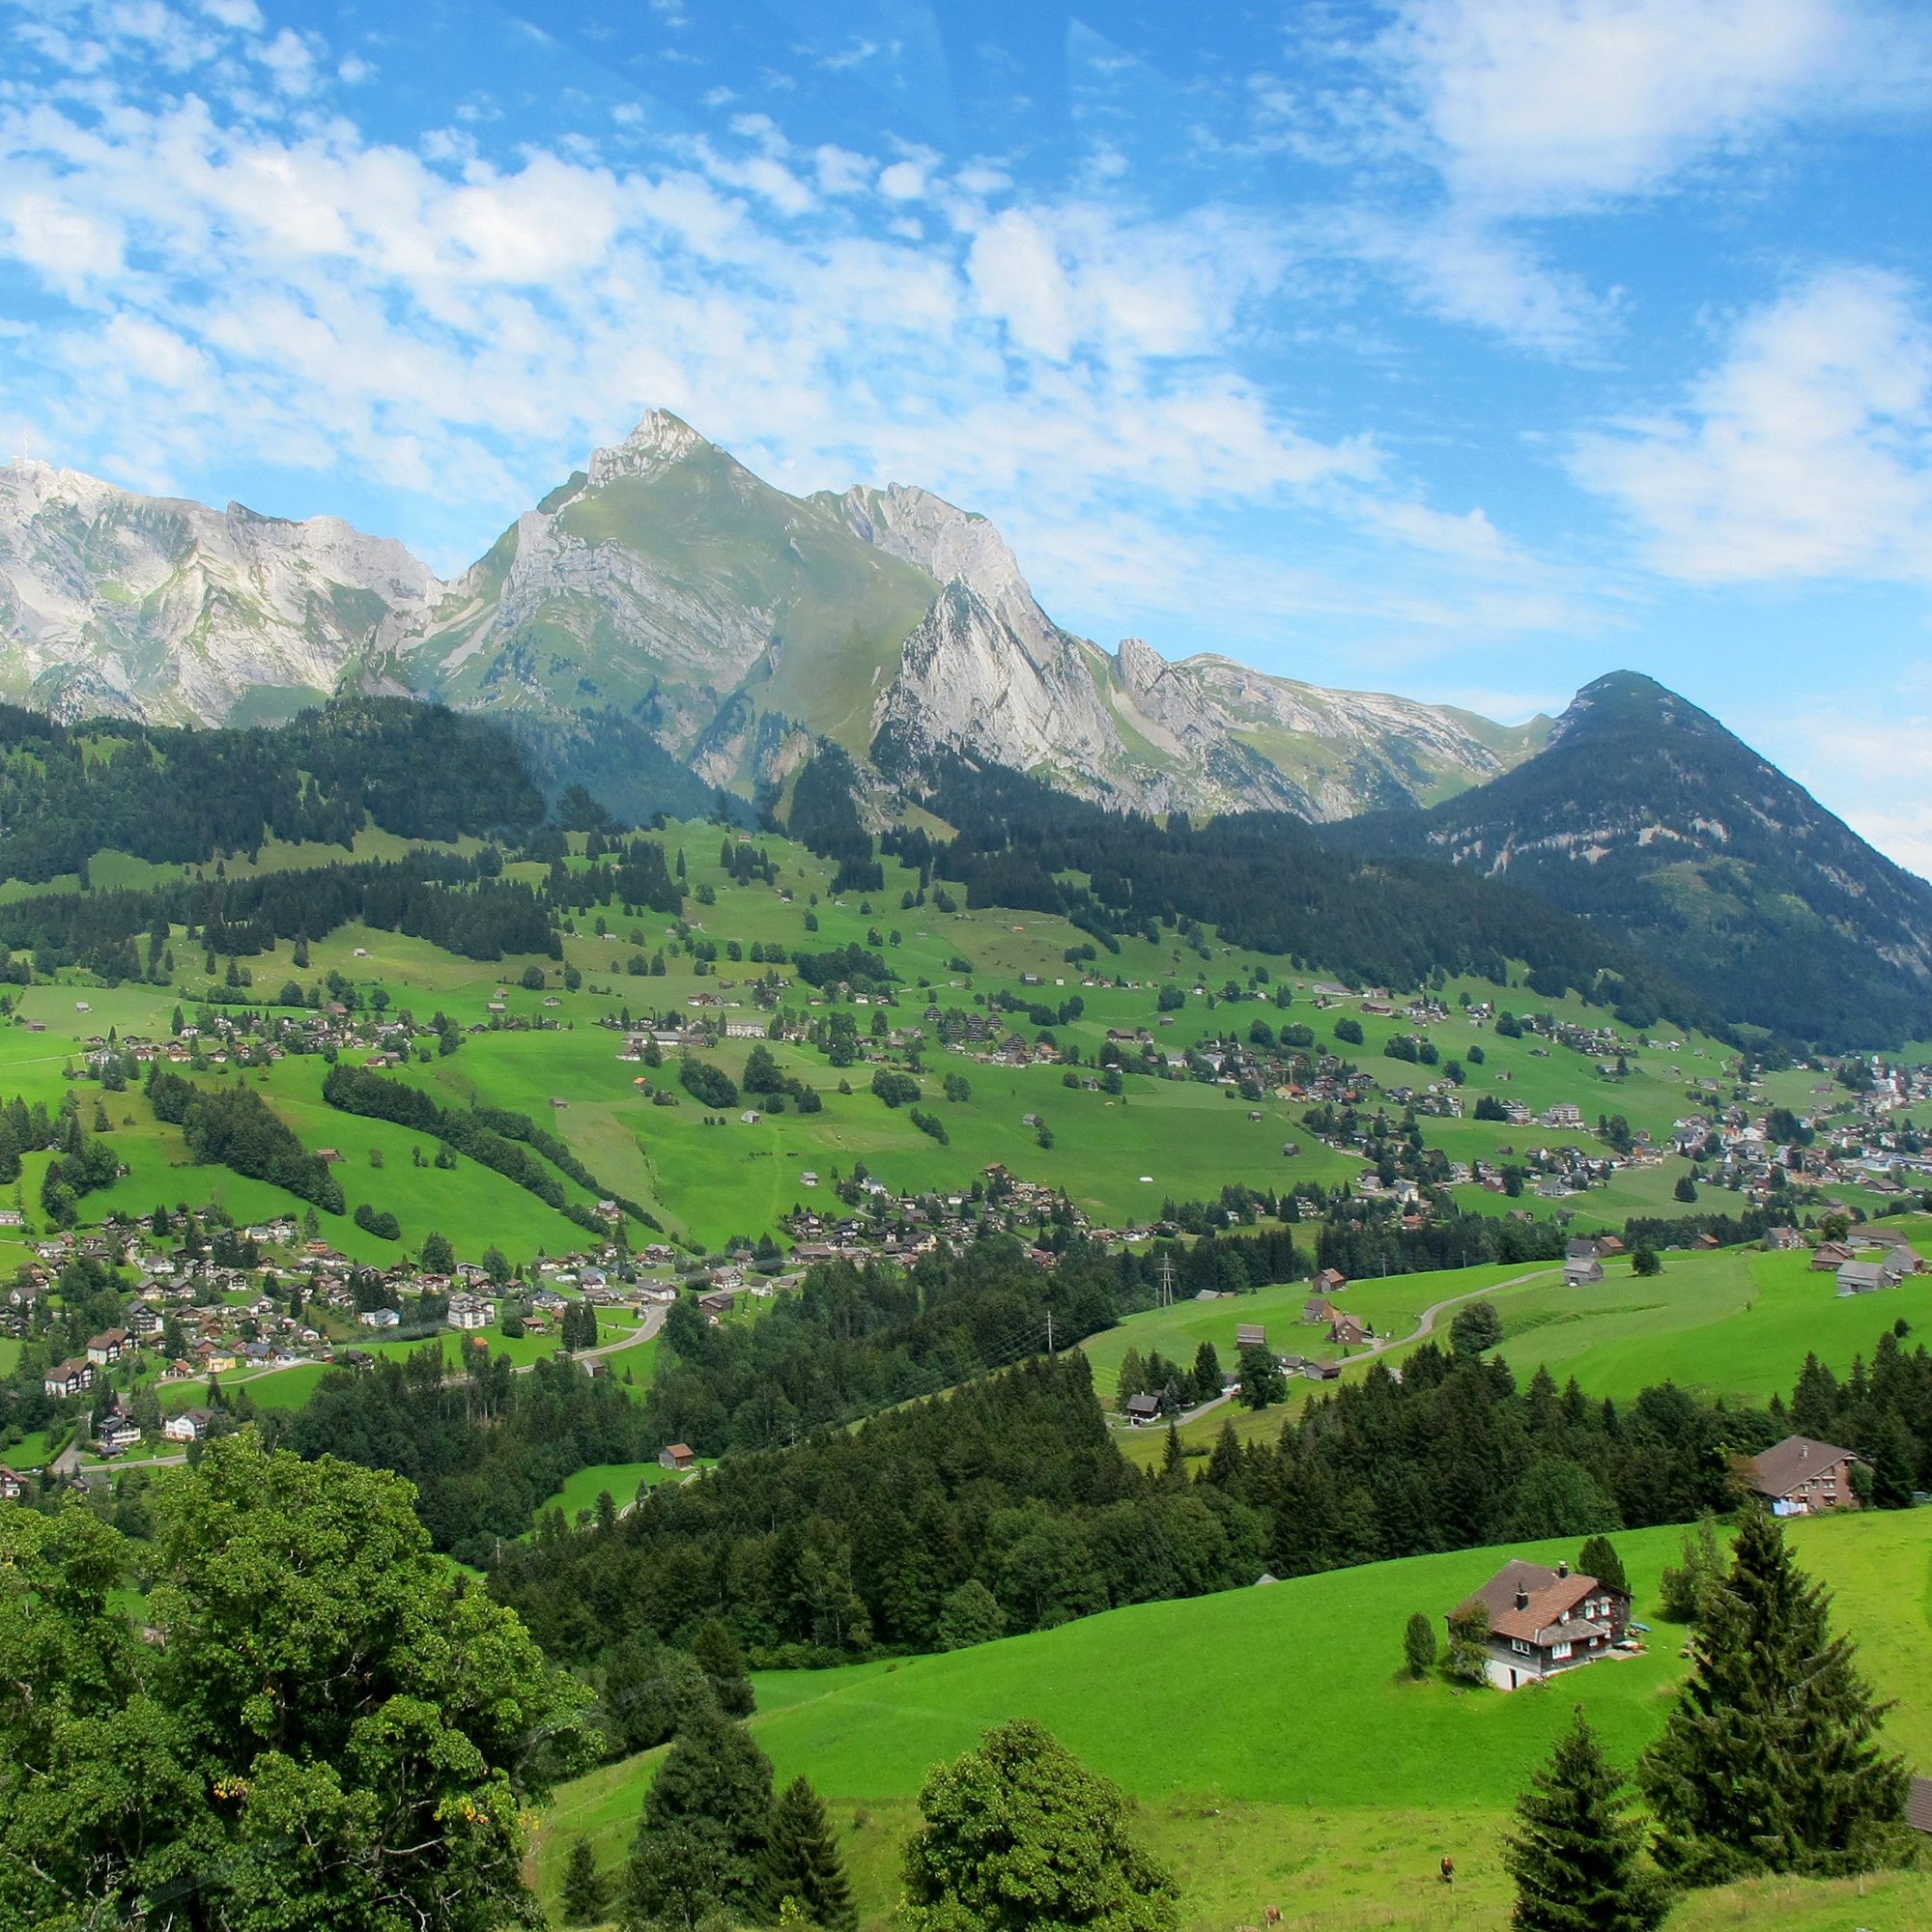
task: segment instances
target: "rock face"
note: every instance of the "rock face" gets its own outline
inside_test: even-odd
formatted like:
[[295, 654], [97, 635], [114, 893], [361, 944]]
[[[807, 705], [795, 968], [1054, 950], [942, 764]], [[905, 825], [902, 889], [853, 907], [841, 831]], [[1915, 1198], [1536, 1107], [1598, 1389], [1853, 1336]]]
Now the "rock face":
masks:
[[0, 693], [70, 716], [109, 711], [165, 719], [257, 722], [351, 682], [419, 691], [460, 707], [506, 713], [535, 731], [620, 730], [706, 782], [749, 790], [781, 781], [819, 735], [839, 741], [861, 763], [891, 749], [894, 780], [917, 791], [923, 759], [944, 750], [1014, 766], [1086, 798], [1151, 810], [1280, 809], [1325, 820], [1382, 806], [1427, 804], [1511, 768], [1543, 742], [1540, 724], [1514, 732], [1447, 709], [1274, 679], [1215, 655], [1170, 663], [1138, 639], [1108, 652], [1051, 620], [995, 526], [917, 487], [860, 488], [800, 499], [771, 488], [675, 416], [656, 411], [516, 522], [471, 569], [445, 584], [395, 542], [366, 537], [328, 518], [295, 524], [133, 494], [34, 463], [0, 472]]
[[346, 669], [420, 622], [442, 588], [433, 573], [394, 540], [370, 537], [330, 517], [297, 523], [262, 517], [234, 503], [223, 513], [190, 501], [135, 496], [73, 471], [28, 460], [0, 468], [0, 693], [67, 718], [104, 713], [209, 723], [239, 713], [254, 723], [333, 692]]

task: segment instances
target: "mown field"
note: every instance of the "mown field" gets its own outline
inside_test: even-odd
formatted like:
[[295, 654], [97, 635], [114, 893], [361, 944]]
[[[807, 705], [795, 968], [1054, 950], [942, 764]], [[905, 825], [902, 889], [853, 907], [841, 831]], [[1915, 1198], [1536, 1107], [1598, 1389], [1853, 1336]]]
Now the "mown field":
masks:
[[[1210, 943], [1205, 959], [1174, 933], [1155, 946], [1136, 936], [1090, 965], [1064, 956], [1090, 940], [1063, 920], [1033, 913], [900, 904], [918, 879], [889, 859], [880, 894], [833, 895], [828, 864], [781, 837], [757, 839], [779, 867], [778, 884], [738, 884], [722, 865], [717, 826], [671, 825], [666, 848], [686, 858], [690, 927], [720, 947], [714, 971], [668, 948], [674, 923], [658, 914], [626, 920], [617, 906], [580, 919], [564, 949], [582, 984], [569, 992], [547, 960], [464, 960], [409, 936], [348, 926], [312, 945], [309, 968], [297, 971], [285, 951], [247, 962], [259, 997], [272, 1001], [286, 980], [316, 988], [335, 973], [364, 1001], [482, 1024], [492, 1004], [547, 1029], [472, 1036], [456, 1056], [409, 1070], [444, 1100], [478, 1100], [526, 1112], [565, 1140], [604, 1184], [646, 1204], [679, 1236], [710, 1245], [765, 1229], [810, 1196], [799, 1177], [867, 1166], [895, 1188], [959, 1190], [991, 1162], [1065, 1190], [1084, 1209], [1116, 1225], [1151, 1222], [1165, 1199], [1212, 1199], [1229, 1180], [1263, 1188], [1351, 1179], [1362, 1162], [1314, 1140], [1294, 1100], [1241, 1101], [1229, 1088], [1129, 1076], [1122, 1096], [1065, 1087], [1060, 1067], [980, 1065], [930, 1049], [925, 1086], [951, 1138], [943, 1148], [867, 1092], [868, 1067], [836, 1070], [815, 1051], [780, 1047], [781, 1065], [822, 1094], [824, 1111], [709, 1124], [698, 1103], [654, 1108], [635, 1089], [642, 1068], [617, 1059], [620, 1040], [598, 1021], [655, 1012], [688, 1018], [700, 996], [734, 1023], [760, 1019], [749, 988], [763, 967], [726, 954], [775, 943], [792, 952], [871, 943], [901, 980], [894, 1023], [914, 1026], [927, 1001], [973, 1009], [1003, 989], [1056, 1008], [1076, 995], [1085, 1008], [1054, 1036], [1094, 1055], [1110, 1029], [1150, 1031], [1162, 1050], [1179, 1051], [1222, 1030], [1305, 1022], [1328, 1045], [1344, 1018], [1360, 1023], [1364, 1044], [1341, 1049], [1386, 1085], [1423, 1086], [1437, 1071], [1383, 1059], [1382, 1045], [1411, 1023], [1319, 1002], [1320, 971], [1286, 976], [1282, 961]], [[575, 1245], [579, 1233], [563, 1216], [470, 1162], [451, 1172], [416, 1166], [417, 1136], [337, 1114], [320, 1102], [320, 1065], [294, 1057], [270, 1069], [259, 1091], [312, 1147], [337, 1147], [350, 1209], [364, 1202], [397, 1215], [406, 1248], [438, 1227], [467, 1254], [492, 1240], [516, 1262]], [[1488, 1062], [1467, 1067], [1466, 1108], [1486, 1090], [1540, 1112], [1560, 1101], [1660, 1134], [1731, 1072], [1725, 1048], [1689, 1037], [1630, 1056], [1622, 1077], [1559, 1045], [1500, 1037], [1460, 1011], [1459, 994], [1584, 1021], [1605, 1018], [1580, 1004], [1450, 980], [1439, 991], [1452, 1015], [1430, 1032], [1446, 1063], [1480, 1045]], [[34, 985], [18, 1001], [19, 1016], [45, 1022], [43, 1035], [0, 1024], [0, 1094], [57, 1100], [86, 1039], [109, 1031], [165, 1037], [173, 1009], [205, 989], [197, 949], [183, 941], [173, 986]], [[215, 1198], [242, 1218], [291, 1209], [279, 1189], [188, 1165], [181, 1140], [129, 1093], [110, 1109], [129, 1177], [88, 1202], [87, 1211]], [[1619, 1224], [1631, 1212], [1668, 1211], [1683, 1161], [1671, 1160], [1559, 1205], [1583, 1226]], [[1474, 1121], [1425, 1120], [1424, 1140], [1462, 1160], [1579, 1136]], [[327, 1234], [355, 1259], [384, 1260], [395, 1252], [343, 1218]], [[110, 853], [91, 868], [98, 884], [139, 882], [143, 867]], [[335, 854], [269, 845], [260, 866], [312, 863]], [[972, 1097], [956, 1104], [936, 1097], [945, 1072], [965, 1072]], [[736, 1076], [752, 1043], [732, 1039], [710, 1056]], [[1468, 1189], [1467, 1205], [1501, 1212], [1503, 1197]], [[520, 984], [530, 964], [551, 968], [543, 992]], [[1162, 983], [1180, 989], [1179, 1011], [1157, 1010]], [[1294, 1004], [1284, 1012], [1267, 1002], [1286, 980]], [[1041, 1148], [1027, 1114], [1046, 1121], [1054, 1145]], [[630, 971], [663, 952], [663, 975]], [[39, 1175], [28, 1174], [22, 1198], [31, 1214]], [[817, 997], [801, 984], [784, 997], [796, 1007]], [[1085, 985], [1094, 971], [1132, 985]], [[543, 868], [513, 864], [509, 873], [538, 880]], [[1035, 1029], [1018, 1013], [1007, 1023], [1031, 1038]], [[1265, 997], [1229, 1002], [1228, 986]]]
[[[1662, 1528], [1615, 1537], [1655, 1640], [1644, 1657], [1591, 1665], [1550, 1688], [1508, 1694], [1411, 1682], [1400, 1671], [1403, 1623], [1417, 1608], [1437, 1617], [1513, 1554], [1575, 1557], [1574, 1547], [1552, 1544], [1413, 1558], [1185, 1602], [1143, 1605], [949, 1655], [760, 1677], [753, 1731], [781, 1780], [804, 1773], [829, 1800], [867, 1926], [885, 1924], [896, 1899], [896, 1864], [925, 1771], [974, 1746], [984, 1728], [1017, 1714], [1033, 1717], [1135, 1798], [1142, 1832], [1183, 1881], [1182, 1923], [1192, 1931], [1256, 1924], [1272, 1904], [1292, 1926], [1502, 1927], [1509, 1893], [1497, 1841], [1514, 1798], [1579, 1702], [1614, 1756], [1628, 1765], [1655, 1735], [1681, 1671], [1678, 1632], [1656, 1617], [1657, 1576], [1675, 1555], [1682, 1532]], [[1790, 1532], [1800, 1559], [1832, 1585], [1839, 1625], [1859, 1638], [1867, 1670], [1895, 1704], [1886, 1731], [1891, 1747], [1920, 1767], [1932, 1762], [1932, 1511], [1798, 1522]], [[1690, 1899], [1671, 1918], [1672, 1932], [1735, 1923], [1906, 1929], [1932, 1922], [1932, 1874], [1835, 1887], [1758, 1886]], [[552, 1901], [569, 1838], [585, 1833], [608, 1867], [621, 1863], [655, 1760], [648, 1754], [565, 1786], [545, 1818], [536, 1860], [540, 1887]], [[1445, 1890], [1435, 1870], [1445, 1853], [1456, 1861], [1457, 1884]]]
[[[1763, 1403], [1775, 1392], [1787, 1397], [1808, 1352], [1841, 1376], [1900, 1320], [1907, 1323], [1913, 1345], [1932, 1333], [1932, 1273], [1908, 1278], [1899, 1288], [1871, 1295], [1838, 1296], [1833, 1276], [1810, 1272], [1807, 1254], [1735, 1250], [1666, 1253], [1661, 1276], [1635, 1278], [1627, 1259], [1608, 1263], [1604, 1283], [1568, 1289], [1559, 1265], [1493, 1266], [1356, 1281], [1333, 1300], [1398, 1343], [1380, 1358], [1395, 1367], [1417, 1342], [1407, 1341], [1430, 1306], [1482, 1293], [1503, 1319], [1500, 1353], [1522, 1379], [1544, 1365], [1561, 1382], [1573, 1376], [1592, 1398], [1629, 1399], [1647, 1386], [1669, 1380], [1701, 1399]], [[1200, 1340], [1212, 1341], [1225, 1368], [1233, 1369], [1236, 1324], [1261, 1321], [1275, 1350], [1325, 1360], [1346, 1353], [1300, 1318], [1311, 1290], [1303, 1283], [1139, 1314], [1081, 1345], [1094, 1364], [1096, 1391], [1108, 1402], [1124, 1350], [1157, 1351], [1188, 1368]], [[1180, 1426], [1183, 1446], [1204, 1451], [1229, 1421], [1243, 1439], [1270, 1435], [1321, 1386], [1292, 1380], [1288, 1407], [1255, 1413], [1229, 1403]], [[1138, 1462], [1156, 1462], [1164, 1449], [1162, 1430], [1123, 1433], [1122, 1447]], [[1932, 1218], [1900, 1221], [1918, 1252], [1932, 1260]], [[1454, 1307], [1443, 1309], [1431, 1333], [1445, 1347]]]

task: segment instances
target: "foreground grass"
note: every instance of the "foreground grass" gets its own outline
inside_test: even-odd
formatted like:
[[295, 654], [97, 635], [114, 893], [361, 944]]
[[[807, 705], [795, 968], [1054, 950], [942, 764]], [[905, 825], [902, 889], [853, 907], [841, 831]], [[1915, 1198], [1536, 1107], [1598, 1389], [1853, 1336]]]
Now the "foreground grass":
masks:
[[[1402, 1625], [1412, 1609], [1438, 1615], [1513, 1553], [1575, 1556], [1573, 1546], [1553, 1544], [1413, 1558], [1182, 1603], [1148, 1605], [961, 1653], [761, 1678], [754, 1730], [781, 1778], [810, 1775], [838, 1822], [866, 1923], [883, 1925], [896, 1903], [896, 1864], [925, 1771], [976, 1745], [983, 1729], [1013, 1715], [1033, 1716], [1135, 1798], [1148, 1840], [1183, 1879], [1182, 1923], [1191, 1930], [1254, 1924], [1274, 1904], [1291, 1926], [1503, 1926], [1509, 1895], [1496, 1846], [1512, 1802], [1579, 1701], [1617, 1760], [1628, 1765], [1656, 1734], [1680, 1673], [1679, 1634], [1655, 1618], [1658, 1572], [1675, 1556], [1681, 1531], [1659, 1528], [1615, 1539], [1657, 1636], [1647, 1656], [1588, 1667], [1555, 1688], [1507, 1695], [1409, 1681], [1398, 1671]], [[1834, 1589], [1838, 1624], [1860, 1638], [1867, 1670], [1897, 1705], [1887, 1722], [1890, 1745], [1918, 1766], [1932, 1763], [1932, 1511], [1797, 1523], [1791, 1533], [1801, 1560]], [[1863, 1886], [1737, 1888], [1686, 1900], [1671, 1922], [1689, 1932], [1735, 1924], [1902, 1928], [1932, 1923], [1932, 1878], [1890, 1874]], [[621, 1863], [655, 1758], [606, 1767], [561, 1792], [540, 1833], [538, 1881], [552, 1899], [569, 1838], [583, 1833], [608, 1867]], [[1440, 1886], [1437, 1861], [1455, 1858], [1456, 1886]]]

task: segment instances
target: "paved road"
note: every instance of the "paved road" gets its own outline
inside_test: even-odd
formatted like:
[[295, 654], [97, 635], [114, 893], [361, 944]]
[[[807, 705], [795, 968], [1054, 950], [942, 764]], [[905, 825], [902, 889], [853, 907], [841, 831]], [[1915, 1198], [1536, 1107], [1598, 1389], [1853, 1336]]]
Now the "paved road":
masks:
[[[1362, 1363], [1389, 1351], [1428, 1338], [1444, 1310], [1471, 1300], [1560, 1274], [1560, 1267], [1553, 1265], [1533, 1269], [1518, 1276], [1437, 1300], [1423, 1311], [1414, 1328], [1405, 1336], [1384, 1338], [1358, 1353], [1341, 1358], [1346, 1366]], [[1176, 1427], [1183, 1426], [1236, 1399], [1232, 1393], [1226, 1393], [1188, 1409], [1171, 1418]], [[1121, 1419], [1111, 1424], [1119, 1430], [1133, 1427]]]

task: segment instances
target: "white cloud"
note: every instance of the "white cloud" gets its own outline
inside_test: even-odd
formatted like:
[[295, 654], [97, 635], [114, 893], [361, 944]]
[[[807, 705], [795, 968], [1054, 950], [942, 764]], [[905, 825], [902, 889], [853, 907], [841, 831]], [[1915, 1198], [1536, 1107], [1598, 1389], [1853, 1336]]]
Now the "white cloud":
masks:
[[1739, 322], [1720, 363], [1697, 382], [1679, 408], [1579, 438], [1570, 459], [1577, 481], [1612, 500], [1642, 531], [1651, 564], [1670, 576], [1702, 583], [1825, 578], [1932, 582], [1932, 337], [1910, 286], [1891, 275], [1855, 267], [1824, 271]]
[[[0, 102], [0, 258], [71, 304], [32, 337], [47, 434], [99, 467], [150, 485], [210, 464], [353, 469], [421, 500], [404, 532], [448, 567], [529, 498], [531, 485], [625, 430], [643, 402], [663, 403], [751, 458], [768, 449], [802, 485], [893, 476], [929, 483], [995, 512], [1024, 499], [1041, 521], [1075, 526], [1110, 495], [1142, 490], [1172, 505], [1268, 500], [1342, 479], [1372, 483], [1379, 458], [1365, 441], [1310, 438], [1228, 363], [1243, 312], [1278, 287], [1286, 262], [1264, 229], [1212, 208], [1160, 221], [1110, 201], [1014, 205], [999, 181], [937, 183], [931, 152], [904, 147], [888, 158], [830, 148], [797, 156], [770, 120], [745, 121], [727, 140], [661, 138], [641, 166], [604, 166], [591, 152], [525, 147], [515, 166], [492, 165], [469, 129], [427, 136], [415, 152], [365, 139], [353, 124], [296, 104], [230, 118], [216, 94], [171, 99], [104, 82], [83, 112], [47, 94]], [[880, 203], [852, 191], [882, 175], [916, 173], [927, 220], [895, 236]]]
[[1782, 708], [1765, 722], [1761, 735], [1766, 752], [1878, 849], [1919, 875], [1932, 880], [1932, 799], [1915, 782], [1925, 770], [1924, 746], [1932, 740], [1932, 715], [1915, 714], [1906, 706], [1882, 702], [1856, 714], [1829, 701]]
[[1902, 99], [1927, 71], [1924, 22], [1859, 0], [1409, 0], [1380, 49], [1408, 82], [1441, 169], [1458, 196], [1495, 211], [1548, 212], [1657, 189], [1689, 165], [1715, 154], [1752, 146], [1802, 116]]

